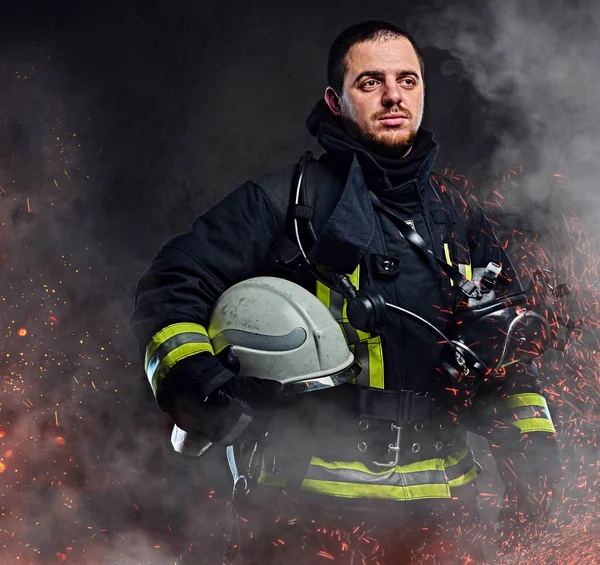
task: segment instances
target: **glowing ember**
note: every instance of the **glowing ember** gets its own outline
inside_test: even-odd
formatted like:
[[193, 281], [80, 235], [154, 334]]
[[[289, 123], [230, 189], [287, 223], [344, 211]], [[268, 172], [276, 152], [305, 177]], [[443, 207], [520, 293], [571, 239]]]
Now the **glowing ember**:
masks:
[[66, 441], [62, 436], [58, 436], [54, 439], [54, 443], [57, 445], [63, 446], [66, 445]]
[[0, 473], [3, 473], [6, 469], [6, 465], [2, 462], [0, 460]]
[[18, 331], [18, 335], [22, 337], [27, 335], [27, 330], [24, 328], [20, 328]]

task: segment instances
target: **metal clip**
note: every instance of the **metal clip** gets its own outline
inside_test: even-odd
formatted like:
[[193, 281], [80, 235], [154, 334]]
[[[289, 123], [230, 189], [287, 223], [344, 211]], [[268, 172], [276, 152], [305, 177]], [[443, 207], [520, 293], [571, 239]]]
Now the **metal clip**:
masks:
[[388, 453], [394, 453], [394, 459], [387, 463], [383, 463], [375, 461], [372, 461], [375, 466], [390, 468], [399, 465], [401, 439], [402, 427], [403, 426], [391, 423], [391, 431], [396, 431], [396, 440], [395, 444], [389, 444], [388, 449]]

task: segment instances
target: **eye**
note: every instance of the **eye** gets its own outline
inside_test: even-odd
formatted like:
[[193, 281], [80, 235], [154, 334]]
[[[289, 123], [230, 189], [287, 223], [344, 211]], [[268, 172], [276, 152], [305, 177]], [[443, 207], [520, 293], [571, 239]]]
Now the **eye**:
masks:
[[405, 77], [400, 81], [404, 86], [408, 87], [412, 87], [416, 85], [416, 80], [413, 78], [409, 77]]
[[380, 82], [375, 79], [367, 79], [361, 86], [362, 88], [368, 90], [374, 89], [379, 83]]

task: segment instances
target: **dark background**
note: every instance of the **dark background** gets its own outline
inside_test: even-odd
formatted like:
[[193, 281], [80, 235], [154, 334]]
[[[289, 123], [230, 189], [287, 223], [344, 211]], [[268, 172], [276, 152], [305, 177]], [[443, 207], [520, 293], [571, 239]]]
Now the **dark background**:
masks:
[[[387, 18], [413, 31], [425, 54], [427, 91], [425, 126], [434, 131], [442, 148], [436, 165], [466, 174], [481, 194], [487, 194], [509, 175], [511, 190], [531, 194], [529, 179], [544, 187], [556, 170], [547, 166], [554, 151], [576, 136], [563, 127], [564, 140], [552, 135], [541, 145], [539, 123], [548, 123], [510, 93], [518, 92], [520, 74], [505, 76], [498, 84], [488, 80], [494, 71], [521, 67], [476, 46], [498, 38], [498, 22], [507, 17], [481, 2], [342, 2], [181, 2], [123, 0], [104, 2], [1, 2], [0, 12], [0, 326], [4, 339], [0, 347], [0, 507], [0, 563], [220, 563], [227, 527], [228, 475], [216, 454], [199, 461], [184, 461], [170, 450], [170, 422], [156, 407], [127, 325], [136, 280], [168, 237], [187, 228], [195, 216], [248, 177], [294, 162], [305, 149], [319, 150], [303, 126], [307, 114], [324, 90], [327, 51], [334, 36], [346, 26], [366, 18]], [[564, 443], [575, 442], [581, 506], [575, 520], [590, 525], [597, 476], [595, 442], [595, 401], [581, 425], [565, 431]], [[577, 155], [585, 154], [587, 167], [567, 167], [576, 188], [569, 200], [581, 212], [597, 168], [587, 137], [580, 139]], [[565, 210], [548, 201], [546, 189], [533, 193], [543, 232]], [[547, 31], [570, 20], [554, 1], [542, 25], [545, 47], [563, 43]], [[574, 23], [588, 22], [594, 8], [584, 2], [573, 4]], [[552, 89], [542, 89], [550, 97], [534, 98], [535, 107], [556, 109]], [[579, 86], [589, 93], [578, 110], [599, 106], [590, 85]], [[514, 21], [535, 27], [538, 13], [514, 15]], [[596, 384], [595, 364], [584, 381], [587, 399]], [[570, 112], [569, 99], [558, 97], [559, 107]], [[586, 182], [576, 185], [578, 169]], [[598, 46], [587, 42], [592, 57]], [[577, 112], [577, 125], [587, 123]]]

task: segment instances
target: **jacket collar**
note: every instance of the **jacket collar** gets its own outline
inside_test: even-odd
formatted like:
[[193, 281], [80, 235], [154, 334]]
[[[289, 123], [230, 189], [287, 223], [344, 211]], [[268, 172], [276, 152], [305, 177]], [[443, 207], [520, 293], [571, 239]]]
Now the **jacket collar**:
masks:
[[371, 243], [374, 233], [374, 212], [362, 170], [357, 155], [352, 160], [345, 184], [340, 197], [333, 211], [320, 233], [316, 242], [309, 252], [309, 259], [333, 271], [345, 273], [352, 273], [365, 254]]
[[[312, 261], [336, 272], [352, 273], [366, 253], [373, 239], [375, 228], [375, 213], [369, 197], [369, 189], [377, 193], [379, 197], [387, 199], [406, 198], [420, 193], [430, 176], [438, 149], [438, 145], [431, 132], [421, 129], [418, 133], [421, 151], [421, 156], [404, 182], [393, 186], [384, 168], [367, 149], [345, 133], [324, 102], [320, 101], [312, 111], [307, 121], [308, 129], [328, 152], [322, 158], [322, 162], [334, 171], [337, 177], [345, 180], [339, 200], [308, 255]], [[379, 159], [385, 165], [388, 159]]]

